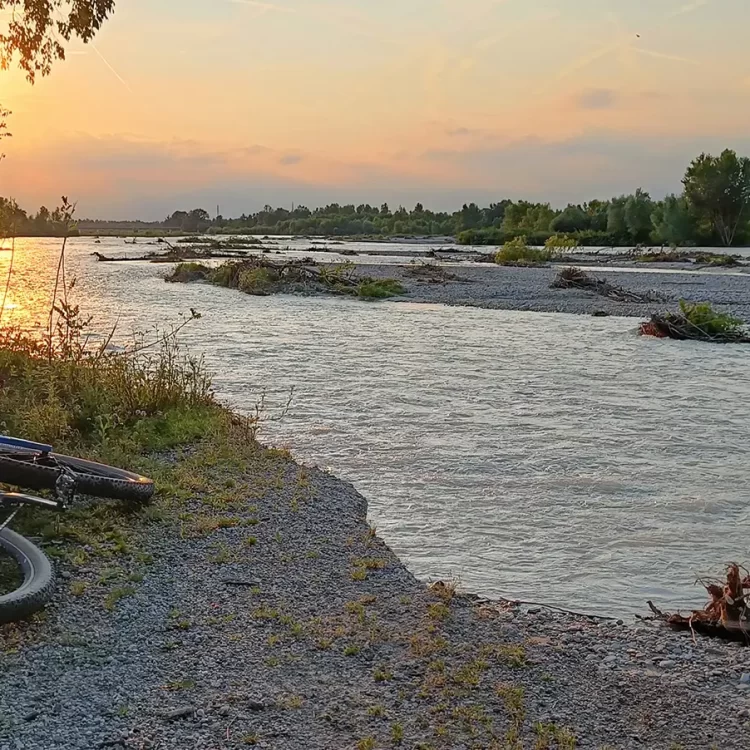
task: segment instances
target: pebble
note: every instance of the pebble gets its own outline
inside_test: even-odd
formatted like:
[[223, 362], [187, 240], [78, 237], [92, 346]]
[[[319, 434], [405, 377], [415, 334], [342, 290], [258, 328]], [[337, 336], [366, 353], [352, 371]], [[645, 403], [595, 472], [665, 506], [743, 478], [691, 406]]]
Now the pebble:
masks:
[[676, 667], [677, 665], [675, 661], [673, 660], [663, 660], [659, 662], [659, 666], [663, 669], [672, 669]]
[[192, 716], [194, 713], [194, 708], [191, 706], [183, 706], [169, 712], [166, 716], [167, 721], [173, 722], [174, 721]]

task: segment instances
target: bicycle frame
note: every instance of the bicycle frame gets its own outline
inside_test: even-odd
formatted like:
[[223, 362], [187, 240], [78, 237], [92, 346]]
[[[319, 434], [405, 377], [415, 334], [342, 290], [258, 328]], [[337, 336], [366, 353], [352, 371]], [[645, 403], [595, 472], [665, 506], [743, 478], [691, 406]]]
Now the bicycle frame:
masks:
[[39, 453], [43, 455], [53, 452], [53, 448], [52, 446], [9, 436], [0, 435], [0, 447], [5, 446]]
[[24, 494], [20, 493], [6, 492], [0, 492], [0, 509], [6, 508], [15, 508], [5, 520], [0, 522], [0, 531], [9, 525], [23, 505], [30, 505], [40, 507], [49, 510], [60, 511], [64, 511], [66, 508], [65, 504], [59, 500], [52, 500]]

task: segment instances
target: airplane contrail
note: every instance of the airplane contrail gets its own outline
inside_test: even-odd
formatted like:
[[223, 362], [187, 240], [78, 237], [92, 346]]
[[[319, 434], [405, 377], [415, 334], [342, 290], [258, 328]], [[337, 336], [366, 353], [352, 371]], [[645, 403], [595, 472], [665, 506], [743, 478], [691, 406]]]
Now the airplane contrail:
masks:
[[94, 50], [98, 56], [106, 66], [112, 73], [123, 85], [130, 93], [134, 93], [129, 85], [120, 75], [101, 53], [93, 42], [90, 42], [91, 46]]

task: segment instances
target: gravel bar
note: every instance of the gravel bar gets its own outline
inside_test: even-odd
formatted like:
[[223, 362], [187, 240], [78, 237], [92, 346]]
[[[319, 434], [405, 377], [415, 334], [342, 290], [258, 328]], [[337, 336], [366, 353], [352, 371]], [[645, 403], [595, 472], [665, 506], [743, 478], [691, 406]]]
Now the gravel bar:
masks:
[[562, 266], [555, 266], [535, 268], [466, 264], [446, 266], [446, 270], [458, 276], [461, 280], [442, 283], [415, 280], [406, 273], [408, 266], [362, 264], [357, 266], [358, 273], [376, 278], [390, 277], [399, 279], [407, 289], [409, 301], [499, 309], [580, 314], [606, 313], [610, 315], [648, 318], [651, 314], [675, 308], [680, 299], [696, 302], [710, 301], [717, 309], [730, 312], [750, 323], [750, 275], [741, 271], [729, 272], [662, 269], [652, 272], [629, 269], [616, 270], [606, 267], [586, 269], [590, 274], [637, 293], [657, 293], [666, 301], [646, 304], [621, 303], [586, 291], [573, 289], [550, 289], [551, 284]]
[[[108, 589], [106, 559], [74, 572], [89, 588], [84, 592], [63, 579], [57, 599], [43, 619], [19, 630], [2, 631], [0, 677], [0, 749], [5, 750], [91, 750], [99, 748], [189, 750], [257, 747], [302, 750], [396, 748], [571, 748], [624, 748], [747, 748], [750, 729], [750, 650], [738, 645], [673, 633], [652, 622], [619, 623], [485, 600], [420, 583], [367, 525], [367, 501], [345, 482], [285, 459], [279, 481], [248, 512], [247, 523], [194, 537], [165, 521], [145, 526], [140, 540], [144, 560], [153, 558], [144, 575], [103, 606]], [[222, 466], [212, 471], [221, 487]]]

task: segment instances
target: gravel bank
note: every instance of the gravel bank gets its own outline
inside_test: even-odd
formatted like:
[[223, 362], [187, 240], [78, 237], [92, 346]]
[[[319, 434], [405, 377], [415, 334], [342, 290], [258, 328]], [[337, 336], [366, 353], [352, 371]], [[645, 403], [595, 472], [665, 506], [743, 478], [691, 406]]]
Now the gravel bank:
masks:
[[610, 268], [593, 268], [591, 274], [638, 293], [655, 292], [671, 300], [665, 303], [638, 304], [622, 303], [584, 291], [569, 289], [550, 289], [550, 285], [559, 271], [559, 267], [527, 268], [463, 264], [447, 268], [464, 280], [438, 284], [415, 280], [406, 273], [407, 266], [357, 265], [358, 272], [371, 277], [397, 277], [407, 288], [410, 301], [500, 309], [589, 314], [600, 311], [615, 315], [645, 318], [672, 306], [681, 298], [691, 301], [709, 301], [719, 309], [729, 311], [750, 323], [750, 277], [742, 273], [678, 271], [669, 273], [628, 270], [617, 271]]
[[[179, 525], [164, 521], [143, 527], [139, 542], [140, 575], [130, 574], [124, 588], [111, 560], [95, 558], [62, 583], [58, 600], [40, 623], [1, 631], [0, 746], [3, 750], [89, 750], [103, 747], [159, 750], [261, 747], [298, 749], [574, 747], [608, 748], [746, 748], [750, 722], [750, 649], [671, 633], [655, 625], [604, 622], [538, 609], [528, 610], [433, 590], [416, 580], [366, 523], [366, 501], [347, 483], [280, 458], [261, 493], [254, 475], [228, 477], [225, 467], [211, 467], [212, 490], [187, 500]], [[234, 482], [251, 497], [237, 525], [237, 510], [213, 509], [212, 522], [196, 535], [194, 519], [209, 499]]]

